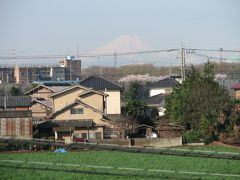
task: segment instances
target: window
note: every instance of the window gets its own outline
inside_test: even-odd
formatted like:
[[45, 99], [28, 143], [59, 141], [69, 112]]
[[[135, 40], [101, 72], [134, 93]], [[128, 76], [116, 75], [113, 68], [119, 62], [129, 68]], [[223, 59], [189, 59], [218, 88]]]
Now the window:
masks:
[[82, 133], [82, 138], [86, 139], [87, 137], [87, 133]]
[[83, 108], [72, 108], [70, 111], [71, 114], [83, 114]]

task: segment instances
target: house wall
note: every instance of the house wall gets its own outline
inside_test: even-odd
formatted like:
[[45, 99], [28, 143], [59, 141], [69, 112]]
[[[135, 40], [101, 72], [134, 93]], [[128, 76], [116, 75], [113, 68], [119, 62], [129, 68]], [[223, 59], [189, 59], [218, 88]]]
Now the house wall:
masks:
[[104, 99], [102, 95], [90, 93], [89, 95], [85, 96], [84, 95], [81, 99], [81, 101], [89, 105], [102, 112], [104, 111], [104, 106], [103, 108], [104, 100]]
[[32, 112], [32, 116], [38, 118], [46, 118], [48, 114], [49, 111], [49, 113], [51, 112], [51, 108], [49, 108], [43, 105], [38, 103], [34, 103], [30, 108], [30, 109]]
[[36, 98], [44, 98], [45, 100], [52, 101], [52, 98], [49, 98], [50, 95], [54, 93], [48, 89], [44, 88], [39, 88], [41, 89], [38, 89], [31, 94], [30, 95], [31, 97]]
[[172, 93], [173, 89], [171, 88], [152, 88], [154, 89], [150, 89], [149, 92], [150, 97], [155, 96], [153, 95], [163, 94]]
[[15, 110], [18, 111], [25, 111], [30, 109], [27, 107], [16, 107]]
[[109, 95], [106, 99], [107, 100], [106, 104], [107, 110], [106, 114], [121, 114], [121, 102], [120, 91], [105, 91], [106, 94]]
[[75, 88], [71, 90], [63, 93], [57, 96], [53, 97], [53, 112], [55, 112], [72, 103], [77, 99], [79, 94], [83, 92], [84, 90], [79, 88]]
[[240, 90], [236, 90], [235, 93], [235, 95], [236, 99], [240, 99]]
[[[54, 97], [53, 102], [54, 112], [55, 112], [72, 103], [78, 98], [80, 93], [84, 92], [84, 90], [79, 88], [76, 88], [72, 90], [62, 94], [56, 97]], [[103, 96], [98, 94], [92, 94], [81, 97], [81, 101], [82, 101], [87, 104], [103, 112], [104, 107], [103, 106], [104, 102]]]
[[92, 119], [95, 123], [100, 124], [98, 123], [102, 124], [101, 123], [103, 124], [104, 123], [99, 120], [103, 117], [102, 116], [100, 113], [95, 112], [92, 110], [88, 108], [86, 108], [82, 105], [78, 105], [73, 108], [83, 108], [83, 114], [72, 114], [70, 113], [70, 109], [66, 110], [68, 111], [63, 112], [58, 115], [56, 115], [55, 120], [75, 120]]
[[101, 135], [101, 139], [103, 139], [103, 127], [93, 127], [89, 129], [89, 130], [85, 128], [86, 129], [80, 128], [76, 128], [74, 132], [74, 136], [78, 138], [83, 138], [82, 135], [82, 133], [86, 133], [87, 135], [87, 139], [96, 139], [96, 133], [100, 133]]
[[27, 117], [23, 118], [0, 118], [0, 137], [6, 137], [23, 138], [32, 138], [32, 118], [30, 117]]

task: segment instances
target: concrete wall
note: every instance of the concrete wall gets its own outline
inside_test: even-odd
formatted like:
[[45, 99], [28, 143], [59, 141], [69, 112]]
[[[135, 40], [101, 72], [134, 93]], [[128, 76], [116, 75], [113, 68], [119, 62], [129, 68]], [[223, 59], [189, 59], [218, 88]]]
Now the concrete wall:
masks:
[[[134, 146], [138, 146], [145, 147], [143, 146], [161, 147], [168, 147], [181, 146], [182, 144], [182, 137], [176, 137], [172, 138], [158, 138], [154, 139], [142, 138], [134, 138]], [[109, 144], [126, 145], [130, 145], [131, 143], [130, 144], [131, 139], [103, 139], [101, 140], [94, 141], [92, 142], [97, 142], [100, 144]]]
[[162, 138], [150, 139], [144, 138], [146, 139], [142, 138], [135, 138], [134, 141], [134, 145], [137, 146], [145, 146], [162, 147], [166, 147], [181, 146], [182, 144], [182, 137], [176, 137], [172, 138]]

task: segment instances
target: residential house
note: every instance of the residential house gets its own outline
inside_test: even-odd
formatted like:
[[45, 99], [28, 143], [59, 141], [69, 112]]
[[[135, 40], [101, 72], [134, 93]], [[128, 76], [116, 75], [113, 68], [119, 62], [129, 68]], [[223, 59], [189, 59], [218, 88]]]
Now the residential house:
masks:
[[22, 138], [32, 138], [32, 114], [30, 109], [31, 103], [31, 97], [23, 96], [15, 96], [11, 97], [0, 97], [0, 137]]
[[231, 88], [234, 89], [235, 94], [234, 92], [234, 94], [235, 98], [240, 100], [240, 83], [235, 83], [237, 84], [233, 84], [235, 85]]
[[168, 96], [171, 94], [159, 94], [157, 95], [156, 95], [146, 98], [144, 101], [149, 108], [150, 109], [154, 107], [158, 109], [158, 112], [159, 116], [164, 116], [165, 114], [165, 109], [166, 111], [165, 104], [165, 100], [166, 96]]
[[47, 120], [47, 116], [51, 114], [52, 112], [52, 100], [49, 96], [53, 94], [63, 90], [71, 86], [69, 83], [45, 83], [47, 84], [42, 84], [35, 87], [25, 92], [25, 95], [28, 95], [32, 97], [32, 105], [30, 108], [31, 112], [32, 111], [33, 120], [34, 124], [36, 121], [36, 123]]
[[149, 95], [150, 97], [155, 95], [162, 94], [168, 94], [172, 93], [173, 89], [174, 88], [178, 86], [179, 85], [178, 80], [177, 82], [174, 78], [168, 77], [167, 78], [160, 80], [156, 82], [151, 83], [148, 87], [149, 89]]
[[105, 113], [109, 115], [120, 115], [121, 113], [121, 96], [122, 86], [116, 83], [106, 79], [101, 76], [92, 76], [90, 77], [85, 79], [80, 82], [80, 85], [97, 90], [101, 91], [108, 95], [106, 98], [106, 111]]
[[235, 98], [235, 91], [233, 87], [236, 84], [240, 82], [240, 74], [238, 73], [234, 74], [216, 74], [215, 77], [215, 81], [219, 83], [220, 85], [225, 87], [229, 92], [230, 96], [233, 98]]
[[112, 123], [107, 116], [106, 111], [106, 98], [108, 95], [101, 91], [94, 90], [80, 85], [76, 85], [56, 93], [50, 96], [53, 100], [53, 112], [51, 116], [52, 121], [44, 123], [41, 126], [42, 128], [51, 126], [53, 128], [55, 135], [55, 139], [63, 139], [67, 142], [71, 141], [75, 138], [91, 139], [95, 139], [110, 138], [113, 133], [118, 130], [118, 126]]

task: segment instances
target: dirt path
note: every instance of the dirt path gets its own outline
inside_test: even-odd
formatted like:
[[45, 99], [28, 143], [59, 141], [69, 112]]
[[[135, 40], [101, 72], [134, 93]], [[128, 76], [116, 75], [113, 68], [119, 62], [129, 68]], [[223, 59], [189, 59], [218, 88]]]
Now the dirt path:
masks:
[[222, 143], [222, 142], [215, 141], [212, 143], [208, 145], [212, 146], [210, 145], [217, 146], [221, 146], [233, 148], [238, 149], [240, 149], [240, 146], [235, 146]]

